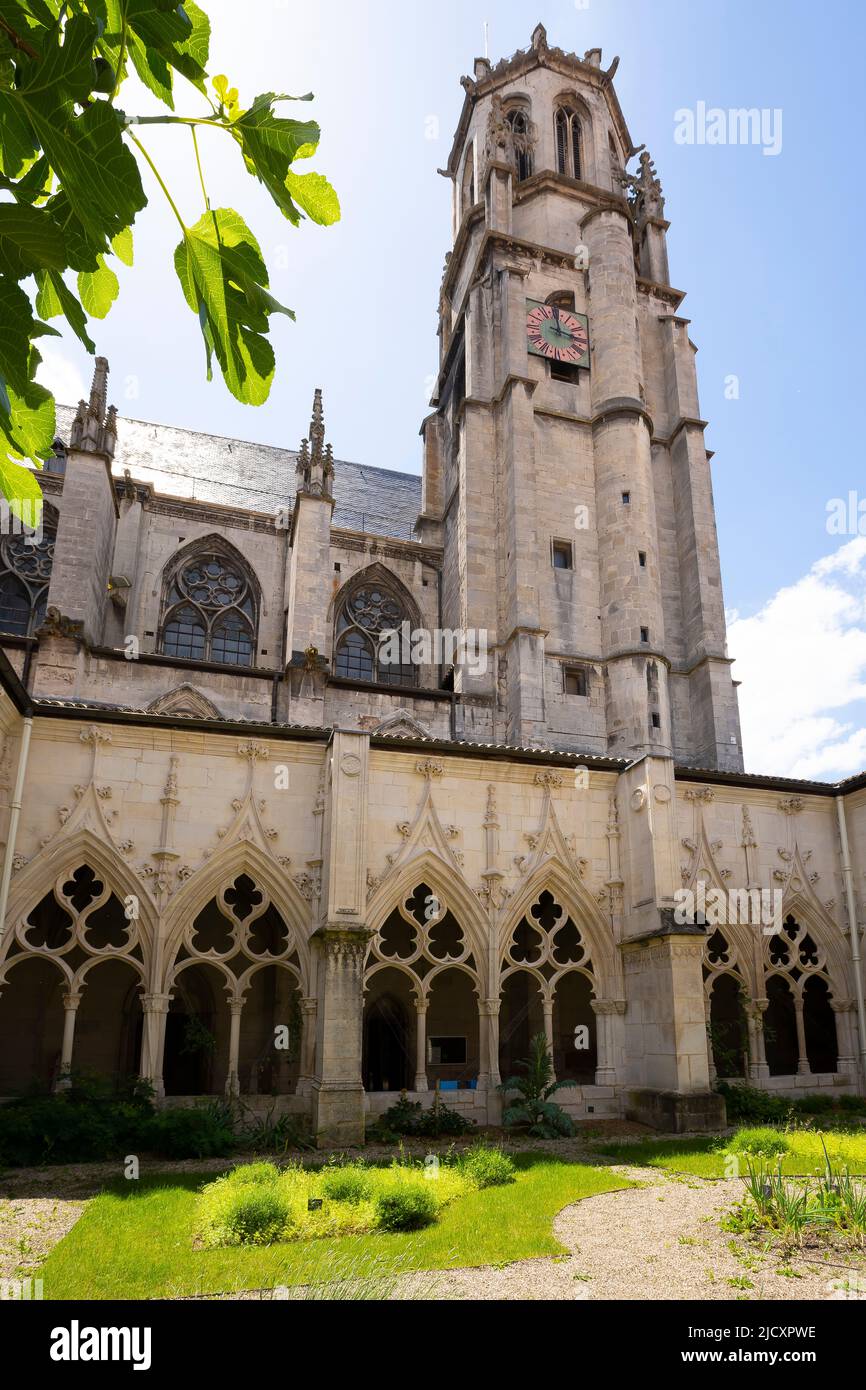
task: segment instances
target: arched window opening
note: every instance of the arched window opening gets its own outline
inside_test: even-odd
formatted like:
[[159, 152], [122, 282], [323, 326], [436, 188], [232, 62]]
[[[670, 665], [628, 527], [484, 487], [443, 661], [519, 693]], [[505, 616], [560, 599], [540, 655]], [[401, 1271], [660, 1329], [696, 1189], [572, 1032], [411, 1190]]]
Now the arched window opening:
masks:
[[767, 1061], [770, 1075], [795, 1075], [798, 1069], [798, 1047], [795, 1004], [789, 984], [782, 976], [774, 975], [767, 980], [766, 991], [769, 1004], [764, 1016], [764, 1037]]
[[805, 981], [803, 992], [803, 1014], [806, 1048], [810, 1071], [814, 1074], [836, 1072], [838, 1065], [838, 1051], [835, 1015], [830, 1004], [830, 991], [826, 981], [814, 975]]
[[555, 121], [555, 134], [557, 169], [560, 174], [578, 179], [582, 179], [581, 148], [581, 128], [579, 118], [574, 110], [568, 107], [561, 107], [556, 110]]
[[0, 541], [0, 632], [29, 637], [40, 627], [45, 615], [57, 533], [57, 513], [45, 506], [40, 530], [24, 530], [4, 535]]
[[714, 982], [710, 1001], [709, 1034], [714, 1066], [718, 1076], [724, 1078], [745, 1077], [748, 1054], [748, 1038], [741, 982], [729, 973], [719, 973]]
[[515, 157], [517, 177], [518, 183], [527, 179], [532, 175], [532, 140], [531, 125], [527, 112], [521, 108], [515, 108], [506, 113], [506, 120], [511, 128]]
[[362, 1074], [364, 1087], [369, 1093], [407, 1090], [412, 1088], [415, 1067], [413, 1018], [414, 1012], [410, 980], [400, 971], [392, 969], [379, 972], [372, 980], [364, 1012]]
[[216, 550], [201, 550], [179, 565], [170, 579], [165, 597], [160, 649], [163, 654], [180, 659], [206, 661], [248, 667], [254, 665], [258, 610], [257, 586], [242, 564]]
[[411, 641], [407, 639], [412, 630], [412, 622], [407, 608], [395, 591], [378, 582], [360, 585], [351, 590], [339, 606], [336, 619], [333, 670], [336, 676], [353, 680], [375, 682], [382, 685], [405, 686], [417, 685], [418, 668], [411, 658]]

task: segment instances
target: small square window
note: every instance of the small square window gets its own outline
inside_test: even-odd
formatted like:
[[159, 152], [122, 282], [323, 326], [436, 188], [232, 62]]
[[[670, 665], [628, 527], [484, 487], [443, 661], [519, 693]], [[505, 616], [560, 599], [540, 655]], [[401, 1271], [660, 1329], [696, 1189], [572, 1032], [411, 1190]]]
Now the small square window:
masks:
[[629, 506], [631, 499], [630, 491], [622, 491], [622, 503]]
[[341, 573], [341, 563], [334, 563], [334, 573]]
[[653, 729], [660, 729], [661, 725], [660, 714], [657, 712], [652, 712], [651, 717], [651, 721]]
[[573, 569], [573, 550], [570, 542], [558, 541], [552, 541], [552, 563], [554, 568], [569, 570]]
[[642, 569], [646, 567], [646, 559], [647, 561], [646, 553], [642, 551], [638, 551], [639, 559], [639, 565]]
[[551, 361], [550, 366], [550, 375], [551, 379], [560, 381], [569, 382], [573, 384], [579, 383], [580, 377], [580, 368], [576, 364]]
[[587, 671], [582, 668], [573, 668], [564, 670], [564, 693], [573, 696], [586, 697], [588, 692]]
[[649, 644], [649, 631], [648, 627], [640, 627], [640, 640], [642, 644]]

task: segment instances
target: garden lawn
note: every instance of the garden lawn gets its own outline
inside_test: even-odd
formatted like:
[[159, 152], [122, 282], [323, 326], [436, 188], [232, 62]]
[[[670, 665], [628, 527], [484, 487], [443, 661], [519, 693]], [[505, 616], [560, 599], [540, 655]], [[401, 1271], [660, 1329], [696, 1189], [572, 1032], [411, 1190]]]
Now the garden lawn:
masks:
[[[592, 1144], [593, 1151], [617, 1162], [659, 1168], [670, 1172], [694, 1174], [706, 1178], [723, 1178], [732, 1176], [725, 1166], [731, 1140], [714, 1137], [700, 1137], [680, 1140], [646, 1140], [635, 1143], [613, 1144], [601, 1141]], [[789, 1145], [789, 1151], [780, 1156], [783, 1174], [806, 1175], [824, 1167], [823, 1139], [833, 1166], [848, 1167], [852, 1173], [866, 1174], [866, 1132], [791, 1130], [778, 1129]], [[780, 1159], [774, 1157], [763, 1160], [774, 1171]]]
[[436, 1224], [414, 1232], [299, 1241], [268, 1246], [196, 1249], [198, 1191], [205, 1179], [195, 1174], [161, 1175], [119, 1183], [93, 1200], [71, 1232], [54, 1249], [40, 1270], [46, 1300], [166, 1298], [296, 1285], [314, 1281], [332, 1262], [380, 1260], [415, 1271], [505, 1263], [520, 1259], [566, 1253], [552, 1233], [553, 1217], [565, 1206], [582, 1198], [634, 1185], [605, 1168], [563, 1161], [547, 1153], [515, 1154], [516, 1182], [472, 1192], [447, 1204]]

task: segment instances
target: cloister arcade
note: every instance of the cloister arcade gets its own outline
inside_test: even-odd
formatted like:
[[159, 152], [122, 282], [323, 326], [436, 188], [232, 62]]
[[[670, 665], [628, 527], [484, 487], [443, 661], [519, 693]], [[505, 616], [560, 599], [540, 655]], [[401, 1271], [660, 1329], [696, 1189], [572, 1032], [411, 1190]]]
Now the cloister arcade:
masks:
[[[0, 1097], [33, 1085], [62, 1088], [71, 1072], [145, 1076], [167, 1097], [206, 1095], [308, 1096], [316, 1073], [317, 956], [311, 945], [311, 903], [253, 847], [240, 844], [209, 862], [158, 911], [127, 865], [91, 839], [65, 844], [62, 859], [35, 860], [20, 875], [0, 956]], [[363, 970], [360, 1027], [362, 1081], [366, 1092], [490, 1091], [518, 1071], [534, 1034], [545, 1034], [558, 1078], [586, 1087], [617, 1085], [622, 1048], [615, 948], [599, 914], [593, 914], [561, 870], [549, 869], [529, 883], [496, 925], [476, 898], [448, 884], [429, 861], [406, 871], [375, 907]], [[806, 904], [792, 904], [779, 934], [759, 937], [736, 926], [711, 930], [705, 943], [704, 973], [710, 1075], [774, 1085], [800, 1077], [856, 1072], [854, 1023], [843, 950]]]

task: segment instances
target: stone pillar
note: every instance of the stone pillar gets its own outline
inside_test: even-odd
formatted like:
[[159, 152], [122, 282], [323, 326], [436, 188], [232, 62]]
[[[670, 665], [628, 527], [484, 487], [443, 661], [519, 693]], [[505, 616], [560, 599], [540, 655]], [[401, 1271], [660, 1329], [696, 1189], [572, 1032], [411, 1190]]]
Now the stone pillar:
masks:
[[807, 1052], [804, 1022], [804, 1007], [802, 998], [796, 997], [794, 1002], [798, 1049], [798, 1056], [797, 1075], [811, 1075]]
[[711, 1085], [717, 1080], [717, 1070], [715, 1064], [711, 1034], [711, 995], [707, 994], [705, 1002], [705, 1013], [707, 1033], [707, 1049], [709, 1080]]
[[592, 1000], [591, 1005], [597, 1021], [597, 1064], [595, 1074], [595, 1084], [599, 1086], [617, 1085], [618, 1077], [616, 1063], [616, 1019], [625, 1013], [626, 1003], [622, 1000]]
[[152, 1085], [156, 1098], [164, 1097], [163, 1063], [166, 1025], [166, 1020], [170, 1005], [170, 994], [144, 994], [142, 999], [143, 1021], [140, 1064], [140, 1076]]
[[304, 997], [300, 1002], [302, 1024], [301, 1030], [300, 1061], [297, 1094], [308, 1096], [312, 1090], [315, 1069], [316, 1026], [317, 998]]
[[65, 991], [62, 997], [64, 1012], [64, 1021], [59, 1075], [57, 1079], [55, 1089], [59, 1090], [68, 1088], [70, 1084], [70, 1076], [72, 1064], [76, 1015], [82, 996], [81, 991]]
[[556, 1081], [554, 1058], [553, 1015], [554, 999], [544, 998], [542, 1002], [545, 1038], [551, 1061], [551, 1080]]
[[415, 1091], [426, 1092], [428, 1088], [428, 1081], [426, 1073], [426, 1020], [428, 1005], [426, 1001], [418, 1001], [415, 1006], [416, 1010], [416, 1068], [413, 1086]]
[[329, 923], [319, 929], [313, 937], [320, 952], [315, 1074], [312, 1088], [314, 1133], [320, 1148], [335, 1144], [361, 1144], [364, 1140], [364, 1093], [362, 1081], [362, 1062], [363, 972], [369, 937], [368, 931]]
[[227, 1096], [237, 1096], [240, 1091], [238, 1069], [240, 1030], [241, 1017], [244, 1005], [243, 1000], [230, 1000], [230, 1026], [229, 1057], [227, 1077], [225, 1085], [225, 1092]]
[[837, 1071], [848, 1076], [856, 1083], [857, 1073], [857, 1049], [856, 1026], [854, 1018], [855, 1001], [851, 999], [831, 999], [830, 1003], [835, 1019], [837, 1042]]
[[747, 1022], [749, 1026], [750, 1056], [749, 1071], [750, 1079], [759, 1082], [769, 1078], [769, 1067], [766, 1059], [765, 1042], [763, 1027], [763, 1016], [770, 1004], [767, 998], [755, 999], [751, 1007], [747, 1012]]

